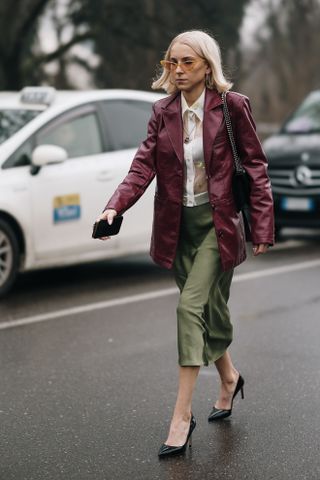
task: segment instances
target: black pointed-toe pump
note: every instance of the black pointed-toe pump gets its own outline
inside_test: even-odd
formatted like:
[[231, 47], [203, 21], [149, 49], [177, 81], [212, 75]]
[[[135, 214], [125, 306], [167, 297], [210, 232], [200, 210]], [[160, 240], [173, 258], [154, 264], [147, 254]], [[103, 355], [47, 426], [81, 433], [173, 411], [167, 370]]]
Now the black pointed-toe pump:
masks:
[[190, 448], [192, 444], [192, 435], [194, 428], [195, 430], [196, 422], [195, 417], [191, 413], [191, 417], [189, 430], [187, 436], [186, 442], [181, 446], [172, 446], [164, 444], [160, 447], [158, 454], [159, 458], [162, 458], [170, 456], [177, 455], [184, 453], [188, 444], [189, 444]]
[[243, 377], [239, 374], [239, 376], [234, 393], [232, 398], [231, 407], [230, 409], [218, 409], [214, 407], [212, 409], [208, 417], [208, 421], [210, 422], [218, 420], [229, 417], [232, 413], [233, 401], [238, 392], [241, 390], [241, 394], [242, 400], [244, 397], [243, 387], [244, 385], [244, 381]]

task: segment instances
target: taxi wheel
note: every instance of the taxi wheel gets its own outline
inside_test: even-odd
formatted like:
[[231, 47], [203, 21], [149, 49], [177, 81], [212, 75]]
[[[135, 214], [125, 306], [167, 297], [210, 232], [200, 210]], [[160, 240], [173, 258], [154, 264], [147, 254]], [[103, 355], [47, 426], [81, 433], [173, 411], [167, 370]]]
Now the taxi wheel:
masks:
[[16, 278], [18, 272], [19, 266], [19, 247], [17, 239], [13, 229], [8, 222], [0, 218], [0, 297], [4, 296], [8, 292], [12, 286]]

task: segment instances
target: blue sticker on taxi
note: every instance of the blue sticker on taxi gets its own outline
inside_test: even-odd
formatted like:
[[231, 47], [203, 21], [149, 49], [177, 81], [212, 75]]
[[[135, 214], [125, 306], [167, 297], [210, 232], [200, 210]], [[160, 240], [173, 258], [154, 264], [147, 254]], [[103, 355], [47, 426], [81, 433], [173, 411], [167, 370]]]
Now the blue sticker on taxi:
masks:
[[80, 194], [69, 194], [61, 196], [54, 197], [53, 202], [53, 219], [54, 223], [58, 223], [63, 222], [80, 219], [81, 213], [80, 198]]

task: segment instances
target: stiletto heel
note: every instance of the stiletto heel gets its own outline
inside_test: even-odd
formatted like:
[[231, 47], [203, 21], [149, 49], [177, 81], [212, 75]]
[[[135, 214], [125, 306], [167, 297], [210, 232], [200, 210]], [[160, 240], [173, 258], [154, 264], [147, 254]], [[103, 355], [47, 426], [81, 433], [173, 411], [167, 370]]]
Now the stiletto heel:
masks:
[[176, 455], [184, 453], [188, 444], [190, 448], [192, 445], [192, 437], [193, 429], [194, 431], [196, 425], [196, 421], [192, 413], [191, 412], [191, 417], [189, 430], [187, 435], [186, 442], [181, 446], [172, 446], [164, 444], [160, 447], [158, 454], [159, 457], [162, 458], [168, 456]]
[[236, 386], [235, 391], [234, 391], [231, 403], [231, 408], [229, 409], [218, 409], [214, 407], [212, 409], [208, 417], [208, 421], [210, 422], [222, 419], [230, 416], [232, 412], [233, 405], [233, 401], [238, 392], [241, 390], [241, 396], [243, 400], [244, 398], [244, 392], [243, 388], [244, 384], [244, 379], [239, 373], [239, 377]]

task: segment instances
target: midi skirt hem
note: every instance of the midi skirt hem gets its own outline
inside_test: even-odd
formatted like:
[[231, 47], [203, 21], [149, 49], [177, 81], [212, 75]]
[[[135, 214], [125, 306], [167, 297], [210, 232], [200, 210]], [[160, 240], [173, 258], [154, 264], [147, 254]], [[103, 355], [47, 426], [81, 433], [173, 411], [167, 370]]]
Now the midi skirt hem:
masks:
[[213, 352], [211, 352], [210, 359], [207, 355], [207, 358], [202, 360], [198, 362], [195, 360], [180, 360], [178, 361], [178, 365], [182, 367], [194, 367], [198, 366], [200, 367], [205, 366], [209, 366], [211, 365], [224, 355], [228, 348], [232, 342], [232, 340], [230, 340], [227, 344], [224, 349], [220, 351], [216, 350]]

